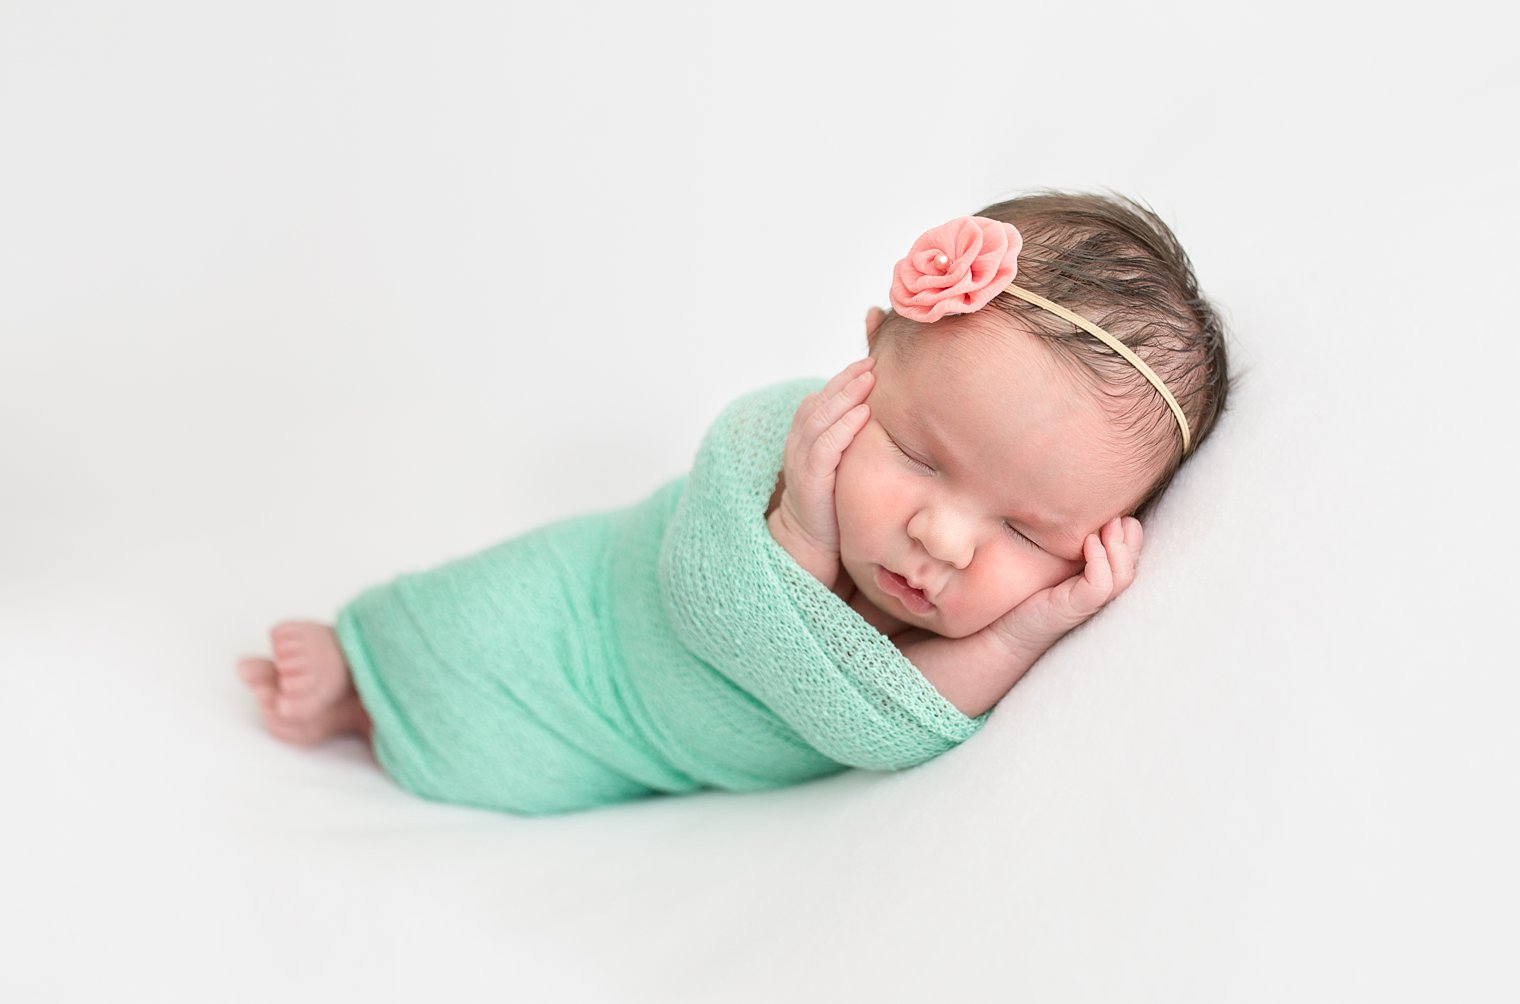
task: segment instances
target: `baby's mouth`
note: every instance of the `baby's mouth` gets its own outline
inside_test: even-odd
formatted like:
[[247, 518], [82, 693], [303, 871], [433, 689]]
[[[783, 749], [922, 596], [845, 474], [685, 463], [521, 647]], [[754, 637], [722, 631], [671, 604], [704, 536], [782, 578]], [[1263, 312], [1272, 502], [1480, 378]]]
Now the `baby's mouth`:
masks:
[[935, 604], [928, 600], [923, 590], [912, 587], [906, 578], [881, 566], [877, 566], [875, 577], [878, 588], [897, 599], [902, 606], [910, 612], [917, 615], [925, 615], [935, 610]]

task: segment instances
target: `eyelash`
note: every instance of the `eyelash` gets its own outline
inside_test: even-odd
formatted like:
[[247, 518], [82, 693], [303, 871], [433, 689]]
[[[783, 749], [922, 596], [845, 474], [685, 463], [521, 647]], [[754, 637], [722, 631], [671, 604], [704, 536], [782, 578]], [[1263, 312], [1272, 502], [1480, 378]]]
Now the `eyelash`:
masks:
[[889, 442], [902, 459], [906, 461], [909, 465], [923, 472], [931, 473], [935, 472], [933, 468], [911, 457], [888, 435]]
[[[896, 453], [908, 464], [915, 469], [925, 473], [933, 473], [934, 469], [908, 455], [889, 435], [888, 440]], [[1039, 545], [1015, 528], [1006, 519], [1002, 521], [1003, 527], [1015, 538], [1024, 544], [1032, 548], [1039, 549]]]
[[1033, 548], [1040, 549], [1037, 544], [1010, 524], [1007, 520], [1003, 520], [1003, 525], [1012, 535], [1025, 544]]

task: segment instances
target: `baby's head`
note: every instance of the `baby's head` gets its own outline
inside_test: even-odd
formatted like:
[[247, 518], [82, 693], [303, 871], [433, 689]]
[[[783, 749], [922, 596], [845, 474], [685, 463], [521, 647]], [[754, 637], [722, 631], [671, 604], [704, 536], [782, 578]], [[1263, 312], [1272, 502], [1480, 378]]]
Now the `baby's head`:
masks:
[[[894, 619], [953, 638], [973, 634], [1032, 594], [1082, 572], [1082, 540], [1118, 515], [1145, 516], [1185, 460], [1179, 422], [1168, 403], [1143, 373], [1096, 337], [1057, 314], [1002, 291], [979, 309], [923, 324], [892, 312], [869, 330], [870, 353], [877, 359], [870, 419], [841, 459], [836, 490], [843, 566], [867, 600]], [[1229, 382], [1222, 325], [1198, 290], [1189, 260], [1168, 227], [1150, 211], [1128, 200], [1095, 195], [1046, 192], [992, 205], [975, 215], [1014, 225], [1023, 239], [1014, 284], [1087, 319], [1123, 343], [1150, 367], [1172, 394], [1188, 422], [1190, 456], [1213, 428], [1225, 405]]]

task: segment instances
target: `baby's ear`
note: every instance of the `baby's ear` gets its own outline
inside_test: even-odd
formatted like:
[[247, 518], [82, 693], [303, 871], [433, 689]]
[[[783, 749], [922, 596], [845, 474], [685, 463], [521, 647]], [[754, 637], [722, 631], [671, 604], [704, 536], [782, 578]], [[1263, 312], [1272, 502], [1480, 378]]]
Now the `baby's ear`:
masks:
[[865, 322], [866, 326], [866, 336], [868, 348], [873, 345], [876, 333], [885, 317], [885, 312], [879, 307], [873, 306], [868, 309]]

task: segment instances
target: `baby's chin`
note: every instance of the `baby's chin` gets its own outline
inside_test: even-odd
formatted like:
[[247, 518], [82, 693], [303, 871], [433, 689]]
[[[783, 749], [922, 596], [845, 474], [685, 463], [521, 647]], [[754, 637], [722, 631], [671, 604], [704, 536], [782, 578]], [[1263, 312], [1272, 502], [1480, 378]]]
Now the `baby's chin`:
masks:
[[986, 624], [969, 626], [942, 622], [942, 620], [931, 615], [911, 626], [920, 627], [933, 633], [949, 639], [957, 639], [967, 637], [975, 634], [987, 626]]
[[899, 612], [888, 610], [891, 615], [909, 627], [920, 628], [948, 639], [957, 639], [974, 635], [988, 625], [968, 625], [955, 623], [937, 609], [925, 615], [916, 615], [908, 611]]

